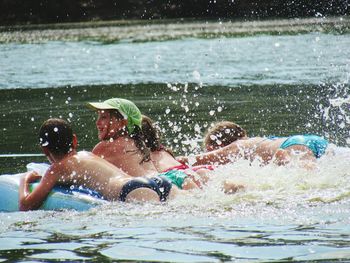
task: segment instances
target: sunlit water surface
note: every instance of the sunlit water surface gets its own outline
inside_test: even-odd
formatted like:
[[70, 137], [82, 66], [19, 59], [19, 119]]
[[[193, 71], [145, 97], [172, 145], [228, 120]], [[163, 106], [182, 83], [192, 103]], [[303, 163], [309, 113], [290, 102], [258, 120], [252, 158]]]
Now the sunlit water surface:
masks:
[[[217, 262], [224, 261], [247, 262], [315, 261], [319, 262], [350, 261], [350, 150], [341, 146], [350, 145], [349, 121], [349, 34], [309, 34], [275, 36], [269, 35], [229, 38], [200, 39], [194, 38], [136, 43], [126, 42], [103, 44], [97, 41], [67, 42], [62, 41], [27, 44], [9, 43], [0, 45], [1, 130], [3, 155], [0, 159], [2, 173], [23, 172], [26, 162], [46, 160], [41, 157], [15, 155], [25, 153], [36, 154], [35, 135], [40, 124], [46, 118], [58, 115], [71, 120], [81, 140], [81, 148], [91, 149], [97, 140], [91, 113], [82, 106], [89, 100], [103, 100], [110, 96], [120, 96], [134, 99], [142, 110], [160, 122], [169, 138], [166, 142], [174, 147], [177, 152], [198, 151], [201, 135], [209, 123], [218, 119], [230, 119], [243, 123], [250, 133], [263, 135], [317, 132], [339, 146], [331, 145], [329, 153], [318, 160], [316, 171], [306, 171], [297, 167], [260, 166], [243, 161], [217, 169], [205, 190], [182, 196], [165, 204], [141, 204], [113, 203], [84, 212], [64, 211], [37, 211], [21, 213], [0, 213], [0, 260], [17, 261], [101, 261], [112, 260], [190, 262]], [[221, 191], [222, 182], [227, 179], [246, 185], [246, 189], [228, 196]], [[23, 88], [42, 88], [34, 91]]]
[[[317, 171], [309, 172], [293, 167], [276, 167], [270, 166], [262, 168], [242, 162], [218, 169], [206, 189], [180, 197], [166, 204], [126, 204], [116, 203], [79, 213], [70, 211], [56, 212], [39, 211], [23, 213], [0, 213], [0, 252], [1, 258], [16, 260], [20, 259], [49, 260], [59, 259], [72, 260], [101, 260], [108, 259], [189, 262], [211, 262], [233, 260], [245, 262], [264, 262], [276, 260], [293, 260], [297, 261], [318, 260], [329, 262], [333, 260], [350, 258], [350, 217], [350, 178], [348, 161], [350, 157], [350, 152], [342, 153], [338, 150], [335, 155], [331, 154], [321, 159]], [[219, 190], [223, 179], [229, 179], [247, 185], [245, 190], [233, 195], [226, 195]]]
[[307, 34], [288, 36], [276, 36], [264, 35], [239, 38], [197, 39], [188, 39], [158, 42], [134, 43], [102, 44], [98, 42], [50, 42], [39, 44], [0, 44], [0, 68], [0, 89], [31, 87], [32, 88], [74, 85], [148, 83], [174, 83], [201, 82], [206, 85], [223, 85], [228, 86], [254, 84], [264, 85], [273, 84], [317, 84], [342, 81], [348, 79], [350, 51], [348, 47], [350, 42], [350, 34], [340, 35], [311, 33]]

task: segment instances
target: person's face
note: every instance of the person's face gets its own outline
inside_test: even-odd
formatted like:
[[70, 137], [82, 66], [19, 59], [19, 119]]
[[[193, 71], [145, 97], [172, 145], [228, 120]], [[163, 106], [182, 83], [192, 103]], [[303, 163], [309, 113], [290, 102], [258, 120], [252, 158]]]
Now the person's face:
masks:
[[99, 140], [104, 140], [109, 139], [109, 132], [111, 124], [110, 112], [108, 111], [107, 111], [102, 110], [98, 111], [98, 117], [96, 121], [96, 125], [98, 132], [98, 136]]
[[110, 114], [110, 111], [106, 110], [102, 110], [98, 111], [98, 117], [96, 121], [96, 126], [98, 130], [98, 136], [99, 140], [107, 140], [114, 137], [116, 133], [125, 128], [126, 124], [126, 120], [119, 120]]

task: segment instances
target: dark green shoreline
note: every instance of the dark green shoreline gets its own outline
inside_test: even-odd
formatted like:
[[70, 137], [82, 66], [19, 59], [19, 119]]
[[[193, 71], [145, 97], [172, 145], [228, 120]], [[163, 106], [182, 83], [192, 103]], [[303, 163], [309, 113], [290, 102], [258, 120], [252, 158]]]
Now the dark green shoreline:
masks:
[[290, 25], [311, 25], [320, 24], [339, 25], [343, 24], [348, 26], [350, 22], [350, 16], [345, 15], [343, 16], [336, 16], [324, 18], [325, 17], [317, 18], [275, 18], [271, 17], [263, 19], [238, 19], [240, 18], [230, 19], [226, 18], [222, 19], [208, 18], [209, 19], [196, 18], [161, 19], [143, 20], [138, 19], [130, 20], [120, 19], [122, 20], [97, 21], [74, 22], [39, 24], [30, 24], [8, 25], [0, 25], [0, 32], [36, 30], [59, 29], [76, 29], [87, 28], [110, 27], [119, 27], [153, 25], [183, 24], [194, 23], [223, 23], [240, 24], [242, 25], [252, 23], [268, 24], [270, 26], [275, 26], [282, 23], [290, 23]]
[[[33, 25], [13, 26], [4, 26], [0, 27], [0, 43], [40, 43], [48, 41], [95, 41], [108, 44], [123, 41], [138, 42], [174, 40], [192, 37], [199, 38], [240, 37], [259, 35], [294, 35], [315, 32], [337, 34], [346, 34], [350, 33], [350, 17], [346, 16], [342, 17], [289, 19], [248, 21], [212, 20], [207, 21], [191, 19], [183, 20], [158, 20], [144, 21], [140, 20], [132, 21], [122, 20], [112, 21], [69, 23]], [[152, 33], [156, 32], [156, 36]]]

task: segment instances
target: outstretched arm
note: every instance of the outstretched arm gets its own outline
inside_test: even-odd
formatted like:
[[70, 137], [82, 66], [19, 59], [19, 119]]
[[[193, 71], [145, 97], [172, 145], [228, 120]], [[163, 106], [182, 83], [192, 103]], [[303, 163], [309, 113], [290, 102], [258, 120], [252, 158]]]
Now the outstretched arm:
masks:
[[178, 157], [177, 160], [182, 163], [188, 163], [191, 158], [192, 158], [196, 161], [192, 164], [193, 166], [200, 165], [223, 164], [225, 164], [236, 161], [236, 159], [242, 157], [241, 150], [239, 146], [235, 143], [231, 143], [231, 144], [213, 151], [193, 156], [185, 157]]
[[[19, 211], [25, 211], [37, 209], [41, 206], [43, 202], [46, 198], [51, 190], [54, 186], [57, 180], [55, 178], [51, 178], [47, 172], [43, 178], [38, 174], [33, 171], [26, 174], [21, 178], [19, 188]], [[30, 184], [42, 178], [38, 186], [30, 193]]]

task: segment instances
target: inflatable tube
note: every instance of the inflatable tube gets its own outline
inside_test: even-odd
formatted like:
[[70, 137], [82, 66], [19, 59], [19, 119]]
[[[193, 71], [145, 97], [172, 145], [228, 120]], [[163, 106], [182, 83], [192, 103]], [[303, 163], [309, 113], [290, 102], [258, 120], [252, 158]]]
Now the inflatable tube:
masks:
[[[100, 194], [92, 190], [80, 187], [70, 187], [56, 186], [51, 192], [48, 197], [40, 208], [43, 210], [54, 210], [71, 209], [79, 211], [84, 211], [96, 206], [106, 203], [108, 201], [103, 200]], [[19, 196], [18, 191], [20, 179], [23, 174], [17, 174], [13, 175], [0, 175], [0, 211], [5, 212], [3, 211], [10, 212], [19, 211], [18, 202]], [[47, 169], [47, 165], [43, 164], [30, 164], [26, 167], [30, 170], [34, 170], [41, 174]], [[35, 187], [38, 183], [34, 183], [31, 187]]]

